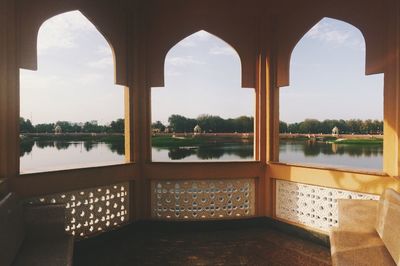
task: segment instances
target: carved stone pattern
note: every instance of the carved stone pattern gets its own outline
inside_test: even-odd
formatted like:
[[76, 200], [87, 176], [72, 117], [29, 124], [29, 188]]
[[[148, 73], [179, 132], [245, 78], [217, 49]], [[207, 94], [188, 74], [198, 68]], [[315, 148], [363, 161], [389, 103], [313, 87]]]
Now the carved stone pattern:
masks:
[[276, 180], [276, 215], [278, 218], [316, 228], [323, 231], [328, 231], [330, 227], [338, 225], [338, 209], [337, 200], [341, 199], [378, 200], [379, 200], [379, 196], [371, 194], [367, 194], [356, 192], [335, 189], [303, 184], [280, 180]]
[[78, 238], [86, 237], [95, 234], [115, 228], [128, 221], [129, 199], [129, 183], [122, 183], [113, 185], [88, 189], [63, 193], [51, 195], [30, 199], [27, 203], [36, 204], [57, 204], [61, 203], [66, 205], [66, 231]]
[[152, 200], [151, 204], [152, 208], [152, 217], [158, 219], [185, 220], [219, 219], [250, 216], [254, 216], [255, 212], [255, 179], [230, 179], [228, 180], [185, 180], [163, 181], [153, 181], [151, 185], [152, 193]]

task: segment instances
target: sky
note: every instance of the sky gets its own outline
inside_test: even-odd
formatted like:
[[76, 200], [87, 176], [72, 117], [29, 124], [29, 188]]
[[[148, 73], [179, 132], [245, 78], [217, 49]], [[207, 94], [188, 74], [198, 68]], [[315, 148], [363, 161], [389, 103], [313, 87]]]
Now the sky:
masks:
[[[40, 29], [38, 37], [38, 71], [21, 70], [21, 116], [32, 120], [33, 124], [62, 121], [82, 122], [96, 120], [101, 124], [106, 124], [124, 116], [123, 87], [114, 84], [114, 71], [112, 49], [104, 38], [88, 20], [79, 11], [72, 11], [52, 18], [44, 23]], [[291, 76], [289, 87], [280, 88], [280, 120], [288, 122], [298, 122], [307, 118], [324, 119], [383, 119], [383, 75], [365, 76], [365, 44], [362, 34], [354, 27], [343, 22], [331, 19], [324, 19], [306, 34], [293, 51], [290, 70]], [[160, 120], [167, 125], [170, 114], [179, 114], [192, 118], [205, 114], [218, 115], [224, 118], [234, 118], [242, 115], [254, 116], [255, 93], [253, 88], [241, 88], [241, 65], [239, 56], [233, 48], [219, 38], [204, 31], [199, 31], [184, 39], [171, 49], [165, 58], [165, 88], [152, 88], [152, 121]]]

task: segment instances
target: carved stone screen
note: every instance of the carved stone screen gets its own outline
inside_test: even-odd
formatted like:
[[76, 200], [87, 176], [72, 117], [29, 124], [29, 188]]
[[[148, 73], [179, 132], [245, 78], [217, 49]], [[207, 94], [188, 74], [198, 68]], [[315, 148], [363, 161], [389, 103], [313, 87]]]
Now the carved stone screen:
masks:
[[107, 186], [87, 189], [51, 195], [36, 198], [28, 200], [28, 203], [37, 204], [54, 204], [61, 203], [66, 205], [66, 232], [80, 238], [115, 228], [128, 221], [129, 199], [129, 183], [124, 183]]
[[379, 196], [371, 194], [366, 194], [355, 192], [322, 187], [297, 183], [280, 180], [276, 180], [276, 216], [279, 218], [296, 223], [316, 228], [323, 231], [328, 231], [330, 227], [338, 225], [338, 210], [337, 199], [343, 199], [379, 200]]
[[159, 181], [152, 181], [151, 185], [152, 199], [151, 203], [152, 209], [152, 217], [159, 219], [184, 220], [215, 219], [255, 216], [255, 179], [247, 179], [231, 179], [209, 180], [181, 180]]

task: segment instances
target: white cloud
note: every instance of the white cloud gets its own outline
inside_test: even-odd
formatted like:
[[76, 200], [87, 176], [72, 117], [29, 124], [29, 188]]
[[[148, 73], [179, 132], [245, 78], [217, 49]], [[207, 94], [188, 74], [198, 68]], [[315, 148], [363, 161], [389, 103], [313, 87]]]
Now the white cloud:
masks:
[[103, 76], [99, 74], [95, 73], [86, 73], [77, 79], [78, 84], [86, 85], [97, 82], [103, 79]]
[[113, 56], [113, 53], [111, 47], [107, 45], [102, 45], [104, 46], [100, 46], [96, 49], [95, 53], [99, 55], [108, 56]]
[[188, 38], [186, 38], [184, 39], [178, 43], [178, 46], [181, 47], [187, 48], [196, 47], [197, 45], [196, 41], [193, 40]]
[[181, 57], [168, 57], [166, 60], [166, 64], [171, 66], [180, 67], [181, 67], [189, 65], [200, 65], [204, 64], [204, 62], [194, 59], [194, 57], [192, 56], [185, 56]]
[[199, 43], [200, 42], [208, 41], [213, 35], [203, 30], [201, 30], [187, 37], [178, 43], [178, 46], [183, 47], [196, 47]]
[[104, 69], [113, 65], [113, 61], [112, 57], [106, 57], [99, 59], [99, 60], [87, 63], [87, 66], [94, 68], [100, 69]]
[[168, 77], [175, 77], [183, 75], [181, 74], [183, 73], [175, 70], [170, 70], [170, 69], [166, 71], [165, 75]]
[[78, 11], [72, 11], [54, 17], [44, 22], [39, 31], [38, 42], [38, 49], [39, 53], [44, 53], [50, 49], [58, 49], [63, 48], [68, 49], [72, 48], [77, 47], [76, 39], [79, 34], [83, 32], [95, 31], [96, 29], [91, 22]]
[[365, 43], [361, 33], [357, 34], [355, 31], [359, 31], [354, 27], [348, 24], [344, 22], [338, 21], [331, 19], [325, 19], [314, 26], [305, 36], [305, 37], [309, 39], [318, 40], [322, 42], [338, 45], [351, 47], [363, 50], [365, 50]]
[[192, 37], [196, 39], [201, 41], [205, 41], [211, 38], [212, 36], [211, 34], [206, 31], [202, 30], [200, 31], [199, 31], [193, 34]]
[[227, 45], [228, 46], [215, 46], [210, 49], [209, 52], [212, 55], [223, 55], [232, 56], [237, 55], [236, 51], [231, 47]]
[[326, 23], [317, 23], [306, 35], [306, 37], [311, 39], [315, 39], [326, 42], [332, 42], [340, 44], [342, 44], [347, 40], [348, 40], [350, 35], [349, 32], [342, 31], [335, 29], [330, 24]]
[[26, 89], [30, 89], [34, 90], [41, 89], [46, 89], [51, 87], [55, 84], [60, 84], [61, 80], [58, 76], [52, 75], [42, 76], [44, 75], [38, 75], [37, 72], [30, 71], [26, 70], [21, 70], [20, 75], [20, 87]]

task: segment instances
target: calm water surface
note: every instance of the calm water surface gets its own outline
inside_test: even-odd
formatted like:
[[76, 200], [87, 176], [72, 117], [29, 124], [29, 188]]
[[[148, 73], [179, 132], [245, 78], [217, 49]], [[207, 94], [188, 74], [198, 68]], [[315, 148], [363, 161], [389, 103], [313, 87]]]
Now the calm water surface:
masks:
[[340, 144], [320, 142], [288, 140], [281, 140], [279, 157], [281, 162], [318, 165], [357, 169], [374, 170], [381, 171], [383, 168], [383, 144]]
[[[87, 166], [121, 163], [125, 162], [124, 153], [124, 143], [120, 141], [109, 142], [77, 141], [37, 141], [27, 144], [21, 145], [20, 164], [21, 173], [40, 171], [75, 168]], [[383, 146], [378, 144], [362, 145], [333, 144], [317, 142], [285, 140], [281, 140], [280, 145], [280, 162], [319, 165], [347, 168], [373, 170], [381, 171], [383, 163]], [[211, 146], [197, 147], [165, 148], [152, 148], [153, 161], [167, 161], [172, 162], [184, 161], [188, 162], [192, 161], [249, 161], [253, 160], [253, 145], [246, 143], [237, 143], [233, 144], [220, 144]]]
[[21, 173], [27, 172], [44, 171], [77, 168], [84, 166], [106, 165], [109, 164], [122, 163], [125, 161], [124, 152], [124, 144], [120, 142], [109, 143], [86, 141], [37, 141], [27, 144], [21, 145], [20, 160], [20, 169]]

